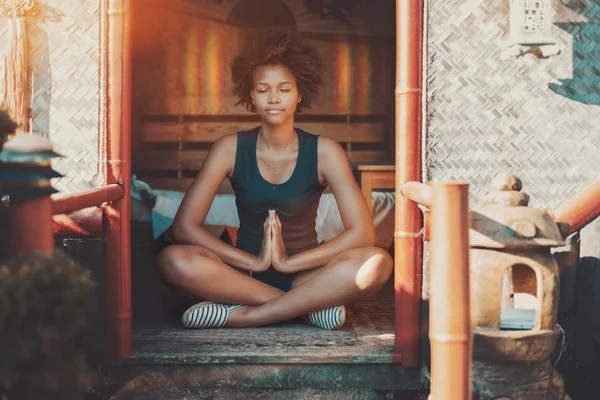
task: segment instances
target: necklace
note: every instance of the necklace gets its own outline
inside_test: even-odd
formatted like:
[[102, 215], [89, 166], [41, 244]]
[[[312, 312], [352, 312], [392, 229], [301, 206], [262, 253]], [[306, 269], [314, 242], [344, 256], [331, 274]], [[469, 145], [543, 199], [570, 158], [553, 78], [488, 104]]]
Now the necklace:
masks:
[[[275, 177], [277, 180], [279, 172], [283, 170], [289, 164], [290, 160], [286, 161], [283, 165], [278, 168], [275, 168], [268, 163], [263, 157], [259, 156], [258, 156], [263, 162], [267, 167], [274, 171]], [[259, 132], [259, 136], [262, 131], [262, 128]], [[272, 188], [275, 189], [275, 186]]]
[[274, 170], [275, 176], [277, 179], [278, 177], [278, 173], [282, 170], [288, 165], [290, 160], [286, 161], [281, 167], [277, 168], [272, 167], [264, 158], [259, 156], [260, 158], [266, 166], [267, 165], [270, 169]]

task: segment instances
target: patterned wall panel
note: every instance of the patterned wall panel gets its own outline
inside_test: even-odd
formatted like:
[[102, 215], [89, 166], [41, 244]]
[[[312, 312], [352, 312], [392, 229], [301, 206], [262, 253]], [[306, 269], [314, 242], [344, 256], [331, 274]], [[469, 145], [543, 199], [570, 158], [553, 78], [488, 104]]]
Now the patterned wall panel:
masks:
[[[50, 138], [64, 158], [55, 161], [54, 168], [66, 176], [53, 182], [56, 188], [64, 192], [77, 192], [98, 186], [101, 182], [102, 176], [98, 169], [99, 161], [98, 141], [99, 129], [99, 110], [100, 9], [98, 0], [54, 0], [50, 2], [38, 1], [41, 10], [38, 14], [27, 19], [33, 79], [32, 130]], [[0, 59], [3, 60], [8, 43], [8, 35], [6, 17], [2, 16], [0, 22]], [[0, 62], [0, 75], [5, 65]]]
[[552, 32], [561, 48], [560, 55], [544, 58], [529, 53], [515, 59], [503, 61], [499, 58], [503, 43], [509, 36], [509, 0], [430, 0], [428, 7], [428, 82], [427, 171], [429, 178], [437, 180], [462, 179], [471, 183], [471, 205], [476, 205], [488, 190], [491, 179], [500, 171], [510, 171], [522, 177], [525, 191], [531, 195], [533, 207], [553, 207], [580, 190], [600, 175], [600, 23], [600, 11], [590, 3], [576, 2], [579, 8], [561, 6], [556, 12]]

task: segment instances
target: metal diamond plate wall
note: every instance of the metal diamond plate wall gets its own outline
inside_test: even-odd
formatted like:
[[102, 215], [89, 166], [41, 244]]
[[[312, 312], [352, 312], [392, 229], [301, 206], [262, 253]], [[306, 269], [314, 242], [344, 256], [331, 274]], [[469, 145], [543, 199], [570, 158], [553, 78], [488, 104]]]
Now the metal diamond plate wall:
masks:
[[554, 207], [580, 190], [600, 175], [600, 11], [597, 5], [582, 6], [579, 0], [577, 9], [565, 7], [556, 10], [552, 32], [561, 48], [560, 55], [544, 58], [529, 54], [505, 62], [500, 59], [503, 42], [509, 35], [509, 0], [430, 0], [428, 7], [428, 79], [427, 174], [432, 180], [461, 179], [470, 182], [471, 207], [489, 190], [489, 183], [498, 171], [509, 171], [522, 177], [525, 191], [532, 196], [531, 205], [537, 207]]
[[[99, 70], [100, 46], [99, 23], [100, 19], [99, 0], [55, 0], [47, 2], [38, 0], [40, 13], [27, 19], [33, 79], [32, 131], [49, 137], [64, 157], [54, 163], [55, 169], [66, 176], [53, 182], [54, 186], [62, 192], [77, 192], [98, 186], [102, 177], [98, 170], [99, 98]], [[0, 60], [4, 60], [8, 39], [6, 16], [1, 16], [0, 21]], [[0, 62], [0, 75], [5, 65]]]

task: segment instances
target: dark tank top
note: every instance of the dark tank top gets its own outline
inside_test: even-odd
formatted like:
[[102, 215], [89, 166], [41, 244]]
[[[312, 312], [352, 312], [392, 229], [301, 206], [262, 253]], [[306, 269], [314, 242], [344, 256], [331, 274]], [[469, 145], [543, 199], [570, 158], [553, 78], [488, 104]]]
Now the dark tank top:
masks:
[[319, 199], [325, 188], [320, 184], [318, 176], [318, 136], [296, 128], [299, 147], [296, 165], [291, 177], [285, 182], [278, 184], [270, 183], [262, 177], [258, 168], [256, 149], [259, 128], [237, 133], [237, 149], [234, 170], [230, 180], [235, 193], [240, 225], [237, 235], [236, 247], [252, 254], [258, 254], [262, 244], [264, 232], [263, 225], [270, 209], [276, 210], [282, 225], [282, 234], [288, 255], [291, 256], [318, 246], [317, 235], [315, 227]]

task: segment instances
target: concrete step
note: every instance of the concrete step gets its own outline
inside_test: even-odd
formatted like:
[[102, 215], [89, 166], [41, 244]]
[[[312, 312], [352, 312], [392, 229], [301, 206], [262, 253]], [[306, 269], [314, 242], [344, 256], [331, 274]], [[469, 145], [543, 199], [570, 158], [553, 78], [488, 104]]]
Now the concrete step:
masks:
[[248, 399], [273, 400], [287, 399], [304, 400], [387, 400], [395, 399], [402, 400], [425, 400], [427, 395], [416, 391], [374, 390], [369, 388], [333, 389], [299, 388], [295, 389], [289, 388], [274, 389], [268, 388], [234, 387], [229, 386], [211, 387], [189, 384], [181, 384], [162, 374], [146, 374], [135, 378], [129, 382], [110, 398], [113, 400], [202, 400], [206, 399], [223, 400], [244, 400]]
[[128, 366], [122, 365], [112, 370], [109, 376], [105, 376], [102, 381], [109, 386], [100, 392], [111, 395], [110, 400], [166, 400], [183, 399], [187, 400], [208, 399], [334, 399], [380, 400], [396, 399], [417, 400], [426, 399], [425, 395], [419, 396], [425, 389], [419, 369], [405, 369], [398, 365], [382, 364], [276, 365], [278, 364], [260, 365], [221, 364], [193, 365], [146, 365]]

